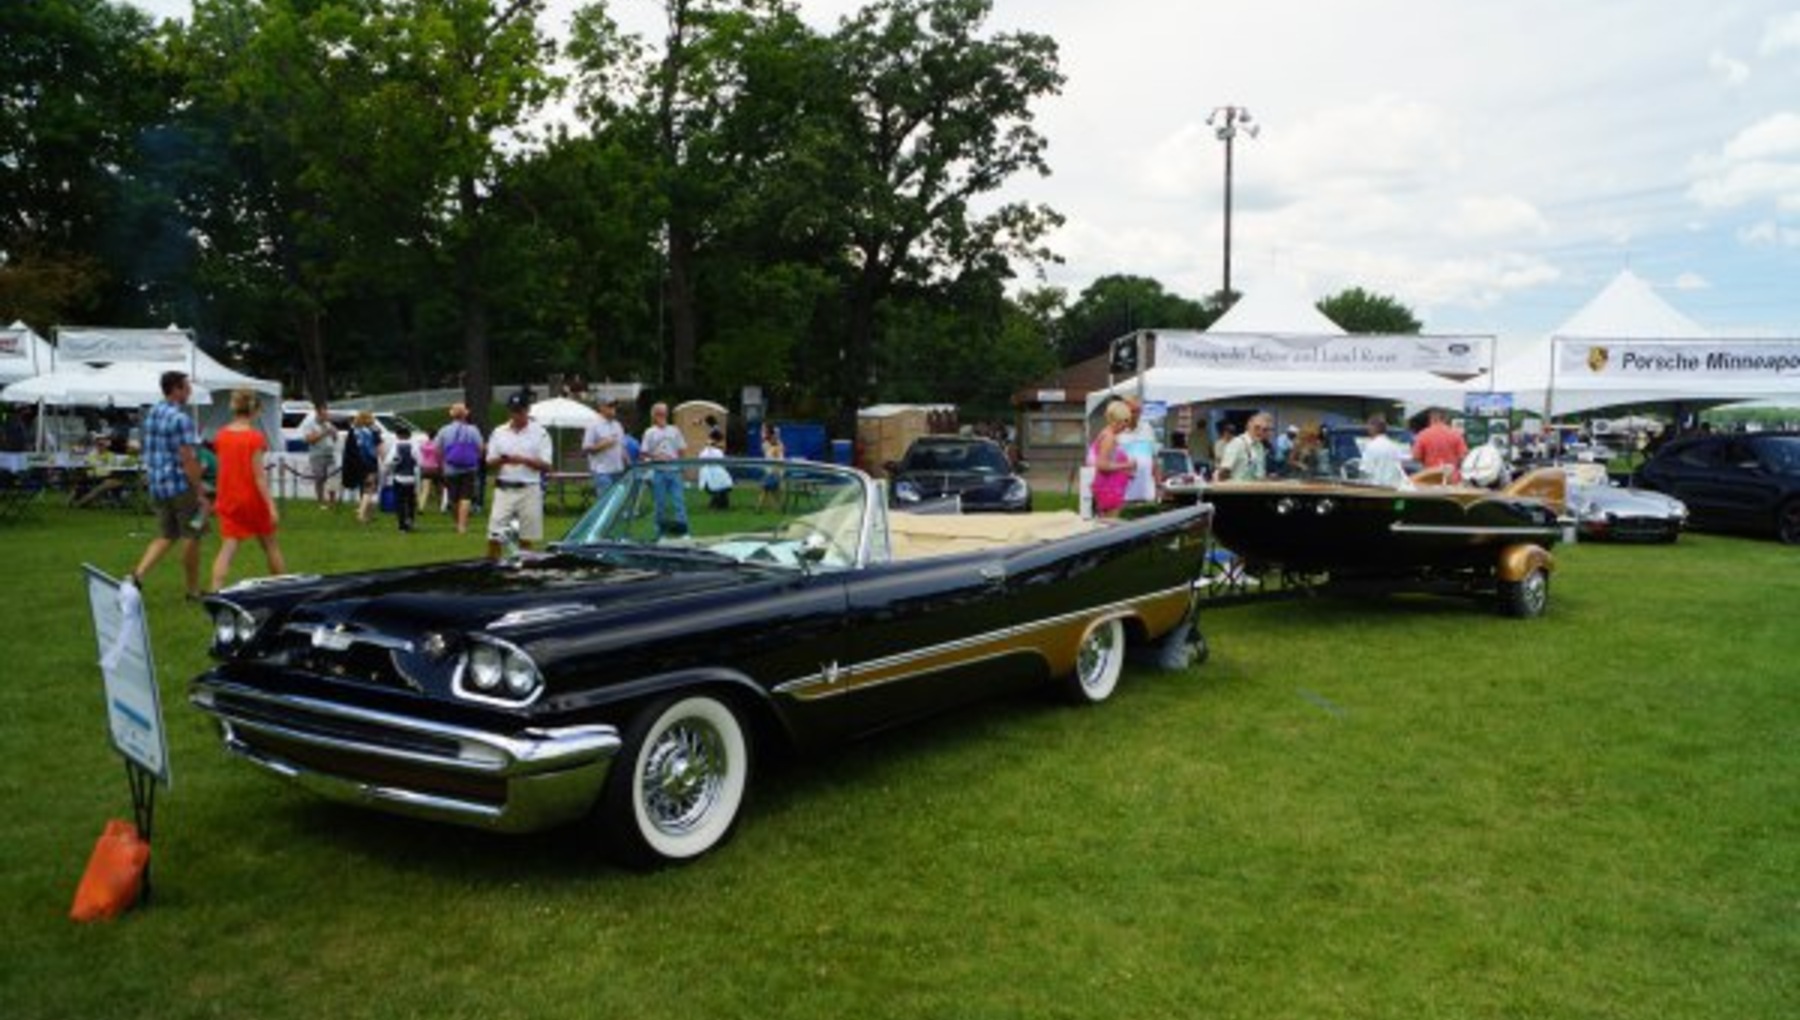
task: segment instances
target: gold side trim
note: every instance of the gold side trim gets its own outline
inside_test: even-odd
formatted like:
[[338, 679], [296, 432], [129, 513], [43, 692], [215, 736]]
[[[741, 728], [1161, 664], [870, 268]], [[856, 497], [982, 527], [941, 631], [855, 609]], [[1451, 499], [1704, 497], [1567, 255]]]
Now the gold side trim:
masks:
[[1175, 588], [909, 652], [799, 677], [776, 685], [775, 693], [807, 700], [832, 697], [953, 667], [1024, 654], [1042, 658], [1050, 675], [1061, 675], [1073, 669], [1080, 641], [1092, 627], [1109, 619], [1137, 617], [1151, 634], [1160, 634], [1175, 626], [1188, 611], [1191, 588], [1185, 584]]

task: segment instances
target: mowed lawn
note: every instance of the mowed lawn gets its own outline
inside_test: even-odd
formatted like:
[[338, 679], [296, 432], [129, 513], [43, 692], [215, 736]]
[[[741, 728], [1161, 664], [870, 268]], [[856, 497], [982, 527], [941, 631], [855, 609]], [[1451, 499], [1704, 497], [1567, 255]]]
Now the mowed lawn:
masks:
[[[44, 1017], [1219, 1018], [1791, 1018], [1800, 1015], [1800, 550], [1749, 539], [1690, 534], [1674, 547], [1564, 547], [1546, 619], [1514, 622], [1468, 602], [1417, 597], [1268, 604], [1214, 610], [1204, 619], [1212, 660], [1179, 675], [1134, 668], [1111, 703], [1077, 710], [1032, 696], [986, 704], [802, 761], [765, 761], [737, 839], [698, 865], [646, 875], [611, 869], [565, 832], [510, 839], [330, 806], [226, 758], [205, 718], [185, 704], [185, 681], [206, 666], [206, 622], [181, 599], [177, 565], [165, 562], [147, 586], [176, 785], [159, 800], [154, 903], [112, 924], [77, 926], [65, 917], [87, 855], [106, 819], [130, 812], [122, 767], [108, 745], [79, 563], [123, 571], [143, 547], [147, 517], [40, 507], [29, 521], [0, 526], [6, 566], [0, 617], [0, 808], [0, 1016]], [[478, 554], [480, 536], [457, 537], [432, 513], [413, 536], [291, 503], [282, 536], [294, 570], [328, 571]]]

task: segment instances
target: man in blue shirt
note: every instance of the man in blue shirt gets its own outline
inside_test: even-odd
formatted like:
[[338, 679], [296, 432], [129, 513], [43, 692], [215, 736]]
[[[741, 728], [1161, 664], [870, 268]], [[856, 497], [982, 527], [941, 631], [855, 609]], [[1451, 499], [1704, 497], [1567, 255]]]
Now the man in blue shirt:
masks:
[[156, 507], [158, 531], [127, 580], [140, 585], [144, 577], [178, 539], [183, 543], [182, 558], [188, 599], [197, 599], [201, 593], [199, 582], [200, 540], [210, 506], [202, 484], [202, 469], [197, 453], [199, 439], [196, 427], [184, 409], [193, 389], [185, 372], [171, 371], [162, 374], [159, 384], [165, 400], [155, 405], [144, 420], [141, 432], [142, 458], [150, 495]]

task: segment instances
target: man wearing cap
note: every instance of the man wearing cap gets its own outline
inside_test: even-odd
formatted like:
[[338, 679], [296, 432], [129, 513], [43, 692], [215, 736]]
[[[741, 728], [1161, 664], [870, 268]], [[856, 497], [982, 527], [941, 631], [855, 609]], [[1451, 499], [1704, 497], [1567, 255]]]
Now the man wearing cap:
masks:
[[581, 449], [587, 454], [596, 497], [601, 498], [624, 469], [624, 432], [617, 420], [617, 404], [615, 399], [608, 397], [601, 401], [599, 407], [600, 418], [585, 429]]
[[543, 538], [543, 475], [552, 468], [553, 449], [548, 431], [529, 418], [530, 398], [526, 392], [516, 392], [507, 399], [508, 421], [494, 429], [488, 438], [486, 463], [496, 479], [488, 533], [488, 559], [499, 560], [508, 524], [516, 521], [520, 546], [528, 548]]

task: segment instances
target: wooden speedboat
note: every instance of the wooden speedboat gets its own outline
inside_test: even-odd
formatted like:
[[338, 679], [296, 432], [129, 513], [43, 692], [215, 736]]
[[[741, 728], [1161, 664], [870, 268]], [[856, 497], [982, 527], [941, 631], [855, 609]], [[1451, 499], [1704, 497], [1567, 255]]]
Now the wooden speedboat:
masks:
[[1561, 537], [1565, 478], [1560, 470], [1535, 471], [1500, 491], [1445, 484], [1436, 476], [1418, 476], [1409, 488], [1394, 488], [1338, 479], [1286, 479], [1218, 483], [1205, 486], [1200, 496], [1215, 507], [1214, 531], [1221, 543], [1239, 556], [1252, 571], [1274, 567], [1287, 572], [1328, 574], [1333, 581], [1369, 580], [1395, 582], [1448, 579], [1475, 593], [1498, 592], [1506, 609], [1518, 615], [1537, 615], [1544, 607], [1553, 562], [1547, 550]]

